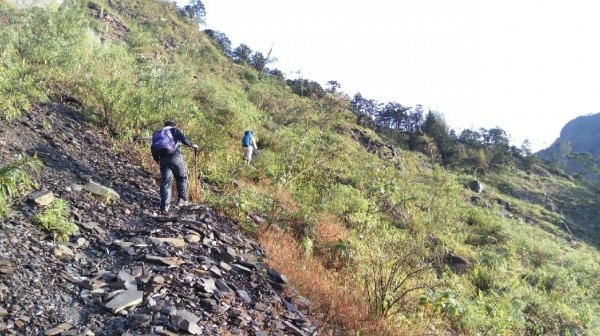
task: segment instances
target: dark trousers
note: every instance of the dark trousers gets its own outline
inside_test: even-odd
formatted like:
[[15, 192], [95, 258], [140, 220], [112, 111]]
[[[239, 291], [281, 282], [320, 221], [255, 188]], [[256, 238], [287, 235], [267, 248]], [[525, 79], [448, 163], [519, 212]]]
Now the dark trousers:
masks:
[[179, 199], [187, 200], [187, 187], [188, 181], [187, 170], [181, 153], [177, 152], [160, 158], [160, 169], [161, 175], [160, 194], [161, 200], [159, 209], [164, 210], [166, 205], [170, 205], [172, 189], [173, 177], [176, 179], [177, 193]]

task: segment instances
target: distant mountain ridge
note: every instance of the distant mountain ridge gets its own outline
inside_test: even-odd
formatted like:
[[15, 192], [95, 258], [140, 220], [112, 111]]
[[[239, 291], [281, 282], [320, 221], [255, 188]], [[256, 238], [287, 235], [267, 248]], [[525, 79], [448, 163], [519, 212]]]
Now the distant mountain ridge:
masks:
[[568, 122], [561, 130], [559, 138], [557, 138], [551, 146], [538, 152], [541, 157], [545, 158], [549, 157], [551, 152], [557, 152], [559, 143], [568, 141], [570, 148], [569, 152], [578, 153], [588, 152], [593, 156], [600, 156], [600, 113], [597, 113], [580, 116]]
[[547, 160], [568, 175], [576, 175], [586, 176], [594, 180], [600, 179], [598, 168], [600, 161], [600, 113], [596, 113], [577, 117], [566, 124], [562, 129], [559, 136], [552, 145], [547, 148], [536, 153], [541, 159]]

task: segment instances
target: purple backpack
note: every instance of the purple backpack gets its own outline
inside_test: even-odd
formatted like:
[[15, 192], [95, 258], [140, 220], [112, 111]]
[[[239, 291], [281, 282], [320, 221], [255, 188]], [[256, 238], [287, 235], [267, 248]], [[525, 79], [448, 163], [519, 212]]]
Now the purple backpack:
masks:
[[166, 127], [154, 133], [152, 139], [151, 152], [159, 156], [163, 156], [167, 155], [172, 154], [177, 150], [177, 146], [172, 135], [171, 128], [173, 127]]

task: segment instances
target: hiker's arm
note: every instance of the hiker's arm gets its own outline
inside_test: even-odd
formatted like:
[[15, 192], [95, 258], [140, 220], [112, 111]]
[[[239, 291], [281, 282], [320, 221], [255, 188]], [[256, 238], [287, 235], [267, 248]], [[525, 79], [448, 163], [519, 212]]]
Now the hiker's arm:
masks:
[[152, 156], [155, 162], [159, 163], [160, 158], [156, 155], [157, 154], [152, 153]]
[[253, 147], [257, 149], [256, 139], [257, 138], [253, 137], [252, 138]]
[[178, 141], [184, 144], [189, 147], [193, 147], [193, 143], [186, 137], [184, 135], [179, 129], [175, 129], [174, 134], [175, 132], [174, 137], [176, 142]]

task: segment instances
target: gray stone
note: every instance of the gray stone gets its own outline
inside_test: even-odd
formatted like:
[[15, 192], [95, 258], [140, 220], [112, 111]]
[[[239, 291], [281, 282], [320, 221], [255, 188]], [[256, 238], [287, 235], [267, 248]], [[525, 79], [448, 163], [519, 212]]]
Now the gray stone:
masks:
[[202, 334], [202, 328], [200, 327], [194, 322], [187, 320], [184, 318], [177, 315], [171, 317], [171, 323], [175, 326], [190, 333], [194, 335], [198, 335]]
[[250, 269], [238, 264], [233, 264], [232, 267], [232, 269], [237, 271], [240, 273], [249, 274], [247, 275], [252, 274], [252, 270], [250, 270]]
[[118, 272], [117, 278], [122, 281], [127, 282], [134, 282], [136, 285], [137, 283], [135, 277], [134, 277], [129, 273], [123, 270], [122, 270]]
[[283, 323], [285, 326], [287, 331], [291, 334], [295, 336], [305, 336], [306, 334], [299, 329], [290, 322], [288, 321], [284, 321]]
[[216, 289], [216, 287], [215, 280], [211, 278], [204, 278], [200, 279], [199, 285], [203, 290], [204, 292], [208, 293], [212, 293], [212, 291]]
[[56, 335], [64, 331], [72, 328], [72, 325], [71, 325], [67, 323], [63, 323], [51, 329], [45, 331], [44, 334], [44, 335], [49, 336]]
[[176, 315], [185, 319], [192, 322], [197, 323], [200, 321], [200, 318], [194, 314], [186, 310], [177, 310]]
[[111, 200], [119, 200], [120, 198], [119, 194], [117, 193], [112, 189], [101, 185], [92, 181], [87, 184], [86, 184], [84, 188], [89, 192], [97, 195], [105, 197]]
[[274, 270], [270, 269], [268, 272], [270, 279], [274, 282], [282, 284], [286, 284], [289, 282], [286, 276]]
[[54, 195], [52, 191], [40, 191], [42, 192], [37, 192], [30, 195], [29, 194], [28, 200], [33, 203], [40, 206], [45, 206], [51, 204], [54, 200], [55, 199]]
[[124, 290], [120, 289], [121, 290], [116, 290], [108, 294], [104, 297], [104, 301], [108, 301], [120, 294], [124, 292]]
[[260, 302], [256, 302], [254, 305], [254, 309], [258, 310], [259, 311], [265, 312], [269, 310], [269, 307], [266, 305]]
[[149, 262], [161, 264], [166, 265], [172, 267], [177, 267], [186, 262], [181, 259], [176, 257], [163, 257], [155, 256], [150, 254], [146, 254], [145, 256], [145, 260]]
[[232, 267], [228, 264], [224, 262], [220, 262], [219, 266], [225, 271], [228, 272], [232, 270]]
[[225, 250], [221, 251], [217, 251], [215, 254], [218, 258], [224, 262], [230, 263], [235, 261], [237, 254], [234, 249], [228, 246]]
[[162, 336], [177, 336], [178, 334], [170, 332], [171, 331], [165, 330], [157, 330], [158, 334]]
[[200, 303], [207, 311], [212, 312], [216, 311], [218, 306], [218, 305], [217, 301], [213, 299], [209, 299], [205, 298], [206, 299], [202, 299]]
[[113, 313], [117, 313], [122, 310], [142, 303], [143, 295], [143, 291], [131, 290], [126, 290], [115, 297], [105, 305], [106, 308], [111, 310]]
[[308, 310], [312, 309], [312, 308], [314, 305], [311, 301], [302, 296], [299, 296], [297, 300], [297, 305], [303, 309]]
[[284, 300], [283, 302], [286, 309], [287, 310], [293, 313], [297, 312], [298, 310], [293, 304]]
[[129, 290], [137, 290], [138, 288], [136, 283], [130, 282], [124, 282], [123, 285], [124, 289]]
[[8, 311], [5, 308], [1, 307], [0, 308], [0, 316], [4, 316], [8, 315]]
[[112, 282], [108, 283], [108, 286], [112, 289], [126, 289], [125, 282], [123, 281], [114, 281], [116, 282]]
[[219, 278], [223, 277], [222, 276], [220, 269], [216, 266], [213, 265], [209, 270], [215, 277]]
[[55, 256], [61, 260], [68, 261], [73, 259], [74, 257], [74, 252], [68, 247], [64, 245], [60, 244], [54, 249], [53, 253], [54, 255]]
[[121, 250], [126, 250], [124, 249], [130, 248], [135, 245], [133, 244], [135, 243], [120, 241], [117, 241], [113, 242], [113, 245], [117, 247]]
[[189, 234], [185, 236], [185, 240], [191, 243], [196, 243], [200, 241], [201, 239], [202, 238], [198, 235], [194, 234]]
[[477, 180], [474, 180], [469, 182], [466, 185], [467, 188], [474, 192], [480, 193], [483, 192], [484, 188], [484, 184]]
[[230, 245], [234, 244], [234, 240], [229, 236], [223, 233], [218, 233], [218, 239]]
[[230, 287], [228, 286], [223, 282], [219, 280], [218, 279], [215, 283], [219, 291], [223, 292], [227, 292], [227, 293], [232, 291]]
[[160, 309], [160, 312], [163, 314], [171, 316], [177, 314], [177, 309], [175, 307], [169, 306], [170, 307], [165, 307]]
[[237, 290], [236, 292], [238, 296], [248, 303], [252, 302], [252, 300], [251, 298], [245, 290]]
[[238, 264], [247, 268], [251, 270], [257, 270], [257, 266], [253, 263], [247, 261], [241, 260], [238, 263]]
[[94, 222], [83, 222], [75, 221], [76, 224], [90, 231], [95, 231], [101, 234], [102, 234], [106, 231], [100, 227], [99, 224], [98, 224]]
[[149, 237], [150, 242], [154, 245], [158, 246], [164, 243], [168, 244], [168, 245], [181, 248], [185, 247], [185, 242], [183, 239], [175, 238], [163, 238]]
[[132, 270], [131, 274], [133, 277], [137, 277], [141, 276], [143, 272], [143, 268], [140, 266], [135, 266], [131, 268], [133, 269]]

